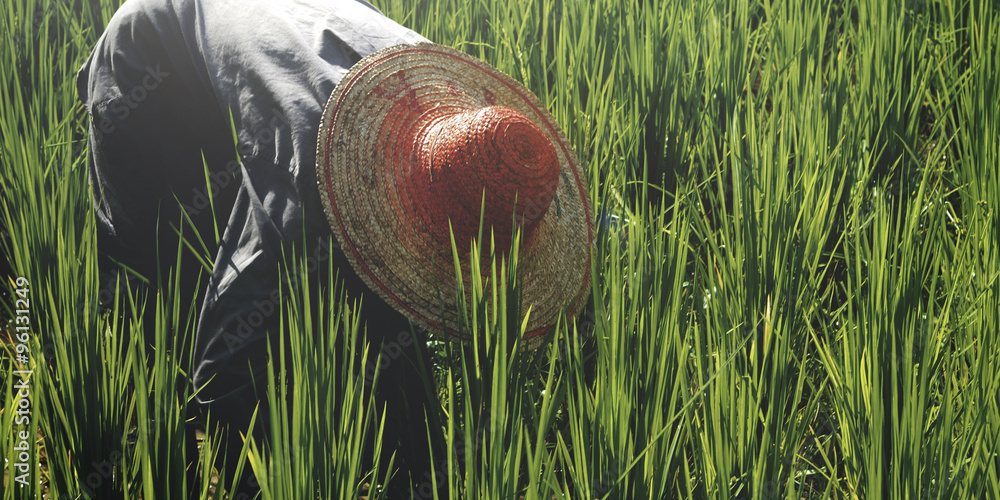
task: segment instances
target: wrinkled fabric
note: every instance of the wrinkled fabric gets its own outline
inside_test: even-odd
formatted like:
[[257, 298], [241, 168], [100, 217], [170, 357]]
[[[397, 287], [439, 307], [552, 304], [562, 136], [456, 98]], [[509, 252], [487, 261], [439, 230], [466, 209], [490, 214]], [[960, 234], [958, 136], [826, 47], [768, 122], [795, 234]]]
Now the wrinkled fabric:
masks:
[[[279, 265], [288, 244], [311, 240], [309, 252], [319, 255], [330, 234], [316, 190], [315, 163], [317, 131], [323, 108], [337, 83], [357, 60], [387, 46], [420, 43], [426, 39], [386, 18], [366, 3], [347, 0], [157, 0], [128, 0], [116, 14], [77, 77], [79, 93], [91, 114], [91, 183], [94, 188], [100, 248], [134, 269], [156, 270], [142, 259], [163, 246], [156, 243], [155, 220], [175, 220], [183, 227], [185, 214], [211, 235], [209, 193], [214, 193], [216, 213], [229, 213], [204, 297], [195, 336], [193, 379], [201, 402], [211, 402], [248, 386], [252, 373], [264, 369], [267, 332], [278, 332]], [[231, 130], [235, 129], [240, 163], [234, 160]], [[203, 153], [210, 172], [207, 186], [201, 158]], [[385, 314], [396, 317], [394, 310], [384, 306]]]
[[[372, 352], [369, 363], [380, 353], [378, 403], [386, 412], [383, 459], [399, 445], [396, 460], [418, 480], [431, 471], [423, 406], [428, 400], [419, 374], [405, 358], [412, 360], [422, 340], [411, 338], [408, 320], [367, 290], [338, 247], [323, 213], [316, 184], [315, 161], [318, 128], [324, 106], [338, 82], [359, 59], [385, 47], [427, 40], [390, 20], [366, 3], [352, 0], [127, 0], [113, 18], [76, 78], [79, 96], [90, 114], [90, 183], [94, 194], [102, 288], [114, 290], [117, 279], [124, 279], [133, 292], [150, 297], [173, 279], [179, 284], [181, 306], [200, 303], [191, 364], [197, 401], [211, 411], [211, 420], [239, 430], [227, 433], [227, 460], [232, 464], [242, 443], [241, 435], [264, 390], [268, 346], [278, 353], [282, 299], [295, 287], [281, 271], [288, 255], [305, 253], [312, 297], [332, 265], [366, 329]], [[143, 319], [147, 344], [155, 315], [147, 309]], [[268, 412], [263, 407], [255, 431], [259, 436]], [[179, 276], [170, 275], [176, 261], [181, 263]], [[190, 246], [179, 246], [182, 235]]]

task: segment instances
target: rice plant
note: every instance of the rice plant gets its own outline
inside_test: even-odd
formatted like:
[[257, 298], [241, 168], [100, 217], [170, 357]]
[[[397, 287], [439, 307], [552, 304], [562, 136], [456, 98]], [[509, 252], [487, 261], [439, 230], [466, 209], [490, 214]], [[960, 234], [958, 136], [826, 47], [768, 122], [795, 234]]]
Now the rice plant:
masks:
[[[296, 256], [286, 274], [289, 296], [282, 314], [288, 318], [289, 356], [284, 351], [284, 346], [270, 357], [279, 361], [271, 364], [268, 374], [267, 448], [248, 438], [249, 464], [260, 486], [263, 499], [333, 498], [355, 499], [364, 494], [369, 498], [383, 498], [383, 489], [393, 465], [379, 462], [384, 413], [375, 403], [374, 392], [378, 381], [377, 372], [371, 385], [364, 378], [370, 345], [363, 337], [364, 328], [358, 312], [359, 304], [349, 302], [341, 287], [333, 287], [317, 299], [310, 296], [310, 276], [303, 256]], [[365, 469], [365, 446], [374, 446], [371, 469]], [[336, 284], [338, 277], [331, 267], [321, 279]]]
[[[406, 27], [493, 64], [535, 92], [562, 126], [586, 170], [598, 237], [592, 253], [592, 295], [582, 316], [561, 321], [547, 344], [535, 351], [523, 350], [516, 246], [507, 259], [487, 260], [489, 280], [481, 281], [476, 257], [471, 287], [457, 291], [472, 345], [429, 343], [428, 386], [441, 397], [436, 421], [426, 433], [449, 444], [423, 495], [453, 498], [943, 499], [1000, 498], [1000, 221], [1000, 76], [1000, 6], [989, 0], [803, 0], [553, 0], [525, 1], [379, 0], [374, 4]], [[363, 380], [364, 364], [343, 348], [366, 349], [363, 321], [349, 312], [336, 275], [308, 276], [299, 266], [277, 271], [291, 283], [322, 281], [315, 296], [291, 286], [283, 298], [285, 352], [273, 352], [267, 391], [277, 403], [256, 416], [267, 423], [266, 440], [248, 440], [241, 464], [223, 464], [209, 415], [204, 444], [194, 451], [186, 359], [198, 310], [170, 274], [148, 299], [117, 292], [108, 311], [100, 308], [95, 227], [86, 172], [86, 111], [77, 104], [73, 77], [120, 1], [9, 0], [5, 3], [0, 61], [0, 177], [5, 331], [0, 450], [6, 461], [2, 498], [222, 498], [231, 485], [211, 483], [225, 467], [259, 477], [263, 498], [384, 498], [392, 464], [364, 462], [365, 446], [378, 446], [382, 416]], [[30, 357], [17, 359], [18, 277], [30, 285]], [[30, 371], [30, 422], [18, 419], [20, 372]], [[475, 257], [491, 252], [490, 237], [481, 235], [471, 249]], [[190, 233], [191, 251], [203, 248]]]

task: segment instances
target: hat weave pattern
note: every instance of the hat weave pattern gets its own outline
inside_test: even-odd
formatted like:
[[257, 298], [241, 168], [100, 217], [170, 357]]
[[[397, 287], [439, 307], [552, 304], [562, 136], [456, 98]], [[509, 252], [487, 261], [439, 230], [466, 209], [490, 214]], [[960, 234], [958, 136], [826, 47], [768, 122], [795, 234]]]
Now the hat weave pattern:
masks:
[[523, 312], [532, 307], [525, 336], [530, 347], [537, 344], [555, 323], [560, 311], [577, 314], [589, 295], [590, 261], [593, 233], [585, 176], [557, 123], [530, 91], [491, 66], [450, 48], [432, 44], [390, 47], [371, 55], [354, 65], [330, 97], [321, 122], [317, 152], [317, 182], [327, 218], [353, 268], [372, 290], [415, 323], [435, 331], [445, 331], [454, 340], [466, 340], [457, 331], [455, 272], [450, 240], [453, 233], [462, 258], [463, 275], [469, 283], [469, 241], [479, 233], [480, 205], [484, 203], [484, 250], [488, 250], [491, 229], [497, 250], [505, 255], [516, 224], [522, 228], [521, 269]]

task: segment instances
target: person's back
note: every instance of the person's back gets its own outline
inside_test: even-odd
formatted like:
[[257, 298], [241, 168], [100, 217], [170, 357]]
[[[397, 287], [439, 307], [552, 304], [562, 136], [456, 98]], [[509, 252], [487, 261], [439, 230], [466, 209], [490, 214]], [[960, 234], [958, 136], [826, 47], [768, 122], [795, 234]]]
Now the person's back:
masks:
[[[190, 218], [216, 260], [206, 287], [200, 264], [190, 251], [182, 251], [182, 298], [199, 294], [200, 314], [195, 340], [193, 380], [199, 403], [212, 410], [213, 420], [244, 430], [258, 401], [252, 385], [263, 386], [268, 334], [277, 338], [282, 257], [290, 244], [304, 245], [324, 257], [328, 250], [356, 299], [364, 288], [343, 260], [324, 218], [316, 192], [315, 159], [317, 129], [323, 108], [338, 81], [359, 58], [392, 45], [426, 40], [382, 16], [367, 3], [352, 1], [266, 0], [262, 1], [128, 0], [115, 15], [78, 77], [79, 94], [91, 115], [91, 183], [95, 193], [103, 282], [110, 287], [126, 266], [155, 285], [175, 261], [176, 228], [183, 228], [189, 241], [197, 241], [185, 220]], [[373, 345], [409, 330], [407, 318], [374, 298], [365, 301], [364, 319]], [[385, 382], [380, 400], [393, 400], [401, 389], [419, 397], [420, 379], [402, 362], [380, 374]], [[422, 419], [391, 411], [388, 436], [393, 442], [411, 435], [423, 437]], [[409, 457], [426, 456], [426, 439], [414, 439]], [[228, 439], [231, 464], [241, 442], [236, 431]], [[215, 224], [221, 232], [219, 249], [213, 247]], [[133, 288], [146, 289], [132, 276]]]

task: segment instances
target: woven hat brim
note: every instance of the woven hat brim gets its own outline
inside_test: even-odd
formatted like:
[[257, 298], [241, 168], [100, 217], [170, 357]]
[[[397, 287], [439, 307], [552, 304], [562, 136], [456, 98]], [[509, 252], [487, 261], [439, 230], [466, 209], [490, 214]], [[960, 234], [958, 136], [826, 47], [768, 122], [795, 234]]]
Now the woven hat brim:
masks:
[[[417, 324], [433, 331], [444, 331], [455, 340], [464, 340], [457, 331], [458, 320], [454, 263], [450, 250], [432, 238], [417, 216], [423, 201], [401, 181], [408, 173], [412, 125], [420, 121], [421, 114], [442, 109], [466, 110], [498, 105], [514, 108], [534, 122], [548, 137], [555, 148], [561, 173], [554, 198], [535, 229], [531, 245], [523, 249], [519, 260], [522, 279], [522, 310], [531, 309], [526, 336], [529, 345], [536, 345], [563, 312], [572, 317], [583, 307], [589, 295], [593, 231], [586, 178], [573, 151], [554, 118], [530, 91], [495, 68], [463, 53], [436, 44], [390, 46], [357, 62], [332, 92], [320, 123], [317, 151], [317, 181], [326, 217], [356, 273], [384, 300]], [[469, 283], [468, 266], [463, 264], [463, 275]], [[470, 242], [457, 242], [461, 249]]]

